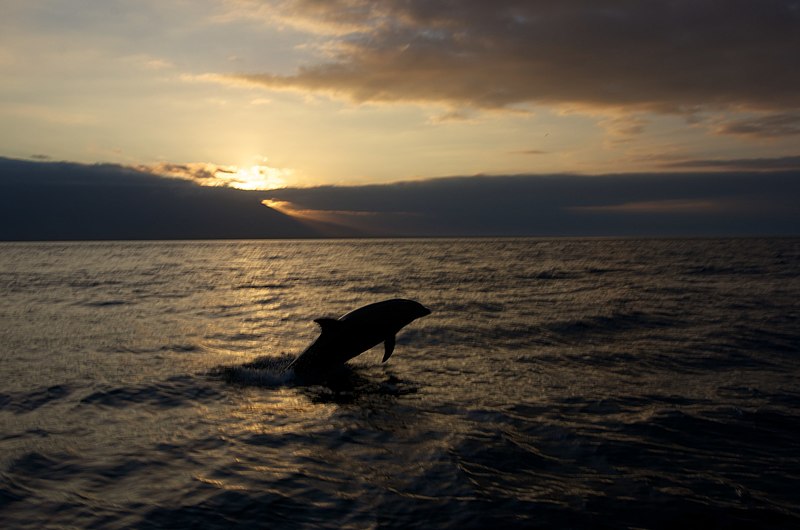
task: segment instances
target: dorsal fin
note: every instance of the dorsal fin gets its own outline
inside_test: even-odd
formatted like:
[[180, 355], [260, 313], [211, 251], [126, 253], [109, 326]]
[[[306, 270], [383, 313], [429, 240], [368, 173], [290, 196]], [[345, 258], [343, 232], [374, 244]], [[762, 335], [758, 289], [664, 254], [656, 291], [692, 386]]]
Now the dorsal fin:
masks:
[[343, 322], [333, 318], [318, 318], [313, 321], [321, 327], [322, 334], [334, 332], [339, 329]]

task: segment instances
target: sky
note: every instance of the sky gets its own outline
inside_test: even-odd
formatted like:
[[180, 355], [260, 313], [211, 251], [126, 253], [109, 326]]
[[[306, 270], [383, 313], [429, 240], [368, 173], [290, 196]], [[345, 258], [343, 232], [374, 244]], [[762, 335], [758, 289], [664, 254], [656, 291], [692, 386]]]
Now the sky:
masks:
[[[331, 186], [353, 190], [378, 186], [393, 191], [397, 183], [474, 178], [483, 183], [490, 177], [561, 175], [580, 194], [593, 187], [574, 176], [603, 176], [612, 189], [619, 181], [608, 175], [658, 175], [684, 187], [686, 192], [661, 196], [654, 187], [635, 207], [682, 213], [697, 198], [688, 175], [748, 172], [755, 191], [760, 172], [800, 170], [800, 1], [794, 0], [559, 0], [39, 0], [32, 2], [0, 0], [0, 158], [73, 163], [72, 170], [107, 163], [139, 172], [246, 190], [280, 190], [264, 196], [265, 205], [289, 215], [322, 218], [350, 226], [363, 211], [309, 200], [308, 187], [328, 195]], [[721, 178], [713, 204], [706, 198], [707, 211], [720, 211], [727, 180]], [[632, 203], [621, 197], [593, 206], [624, 208]], [[312, 202], [328, 214], [313, 215]]]

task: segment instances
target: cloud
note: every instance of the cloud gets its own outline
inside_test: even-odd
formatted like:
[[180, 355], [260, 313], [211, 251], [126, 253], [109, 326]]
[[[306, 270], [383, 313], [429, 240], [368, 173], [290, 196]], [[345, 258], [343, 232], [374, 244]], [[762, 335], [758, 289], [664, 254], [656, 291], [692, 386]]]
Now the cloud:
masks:
[[720, 134], [757, 137], [772, 138], [800, 135], [800, 111], [795, 113], [777, 114], [772, 114], [759, 116], [736, 120], [721, 124], [715, 131]]
[[230, 77], [241, 82], [258, 84], [268, 88], [317, 92], [361, 102], [433, 102], [456, 108], [502, 109], [528, 103], [578, 105], [615, 109], [623, 107], [662, 112], [695, 112], [705, 108], [800, 109], [800, 70], [796, 66], [800, 37], [800, 9], [796, 0], [734, 0], [722, 3], [716, 0], [638, 1], [598, 2], [594, 0], [500, 0], [489, 2], [482, 0], [285, 0], [270, 4], [273, 19], [328, 38], [325, 57], [290, 74], [248, 73]]
[[463, 110], [452, 110], [433, 116], [429, 119], [429, 123], [434, 124], [440, 124], [452, 122], [468, 122], [473, 120], [471, 113]]
[[166, 59], [145, 54], [133, 54], [122, 58], [122, 61], [126, 62], [140, 69], [157, 71], [173, 69], [175, 66], [172, 62]]
[[549, 152], [547, 151], [536, 149], [529, 149], [525, 150], [511, 151], [510, 154], [527, 155], [542, 155], [549, 154]]
[[621, 142], [630, 141], [630, 137], [642, 134], [649, 122], [641, 116], [622, 113], [602, 119], [598, 124], [604, 128], [614, 141]]
[[342, 35], [363, 30], [379, 16], [379, 6], [360, 1], [341, 0], [317, 1], [273, 0], [225, 0], [228, 10], [212, 18], [222, 22], [227, 22], [240, 19], [260, 20], [270, 25], [276, 25], [282, 29], [288, 27], [323, 35]]
[[442, 236], [611, 236], [722, 235], [799, 235], [800, 227], [800, 171], [788, 172], [666, 173], [579, 176], [566, 174], [456, 177], [380, 185], [339, 187], [289, 188], [267, 192], [270, 200], [285, 202], [287, 214], [295, 211], [359, 229], [371, 235]]
[[800, 156], [783, 156], [785, 157], [763, 158], [719, 159], [699, 159], [675, 161], [661, 164], [662, 167], [673, 168], [731, 170], [746, 171], [754, 170], [759, 171], [788, 170], [793, 169], [800, 170]]
[[235, 173], [235, 170], [209, 163], [189, 163], [181, 164], [164, 162], [164, 163], [137, 166], [135, 169], [148, 173], [194, 181], [201, 185], [218, 186], [225, 186], [225, 181], [217, 177], [221, 174]]
[[180, 164], [164, 162], [156, 164], [136, 166], [136, 169], [147, 173], [189, 180], [204, 186], [218, 186], [229, 187], [246, 190], [258, 190], [279, 188], [285, 186], [285, 180], [293, 174], [292, 169], [271, 167], [265, 164], [266, 159], [262, 157], [259, 164], [243, 167], [228, 165], [221, 165], [210, 163], [186, 163]]
[[569, 208], [575, 212], [610, 213], [641, 213], [645, 214], [662, 213], [690, 213], [717, 212], [726, 209], [726, 206], [719, 201], [705, 200], [688, 200], [674, 199], [672, 200], [660, 200], [633, 202], [618, 204], [598, 206], [582, 206]]

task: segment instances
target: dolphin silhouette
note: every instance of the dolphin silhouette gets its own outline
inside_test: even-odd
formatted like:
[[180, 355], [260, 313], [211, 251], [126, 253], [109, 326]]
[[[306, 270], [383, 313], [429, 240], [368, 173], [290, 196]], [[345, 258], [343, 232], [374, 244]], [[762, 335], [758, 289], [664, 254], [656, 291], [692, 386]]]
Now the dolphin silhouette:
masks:
[[330, 318], [319, 318], [314, 320], [321, 328], [321, 335], [287, 367], [297, 374], [322, 373], [342, 364], [384, 341], [385, 350], [382, 362], [386, 362], [392, 354], [395, 346], [395, 335], [404, 327], [416, 319], [431, 314], [430, 310], [416, 301], [401, 299], [391, 299], [358, 308], [336, 319]]

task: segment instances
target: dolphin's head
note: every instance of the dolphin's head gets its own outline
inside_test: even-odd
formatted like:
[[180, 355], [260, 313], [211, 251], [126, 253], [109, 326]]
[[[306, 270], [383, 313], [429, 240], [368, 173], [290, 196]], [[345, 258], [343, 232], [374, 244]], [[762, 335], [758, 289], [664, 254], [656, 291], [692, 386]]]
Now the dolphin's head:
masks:
[[418, 302], [409, 300], [408, 303], [408, 307], [410, 315], [415, 319], [430, 315], [432, 311]]
[[401, 328], [417, 319], [431, 314], [431, 310], [416, 301], [403, 299], [394, 299], [378, 304], [391, 309], [392, 318], [394, 324], [391, 329], [391, 334], [387, 339], [385, 343], [385, 353], [382, 362], [386, 362], [393, 353], [395, 342], [395, 335]]

